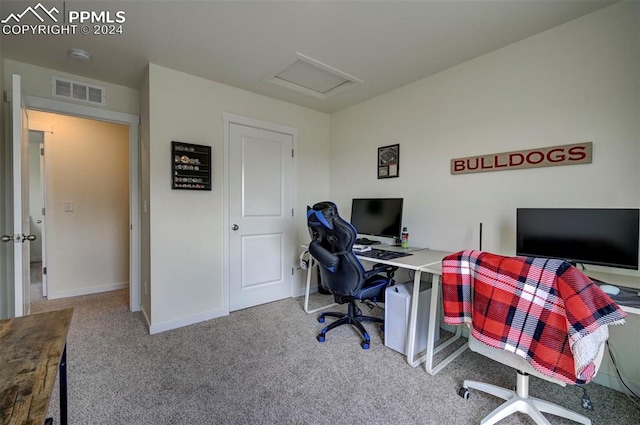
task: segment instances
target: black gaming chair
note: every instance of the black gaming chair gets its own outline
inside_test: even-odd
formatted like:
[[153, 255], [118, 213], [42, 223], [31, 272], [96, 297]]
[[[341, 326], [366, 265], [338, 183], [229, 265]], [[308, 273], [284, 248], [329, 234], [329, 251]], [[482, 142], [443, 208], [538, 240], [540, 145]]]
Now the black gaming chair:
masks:
[[[382, 319], [374, 317], [364, 316], [356, 304], [356, 300], [383, 301], [385, 288], [393, 283], [392, 277], [394, 272], [397, 268], [380, 264], [375, 265], [372, 270], [365, 271], [361, 263], [351, 250], [356, 239], [357, 231], [351, 224], [339, 216], [336, 205], [328, 201], [316, 203], [312, 208], [307, 206], [307, 221], [312, 240], [309, 246], [309, 252], [319, 264], [320, 273], [322, 286], [333, 294], [336, 302], [340, 304], [349, 303], [347, 313], [327, 312], [320, 315], [317, 320], [323, 324], [326, 316], [335, 317], [339, 319], [326, 326], [317, 337], [319, 342], [324, 342], [326, 334], [329, 330], [344, 324], [352, 324], [362, 336], [361, 346], [365, 349], [370, 348], [370, 336], [360, 322], [369, 321], [383, 323]], [[377, 273], [386, 272], [386, 276]]]

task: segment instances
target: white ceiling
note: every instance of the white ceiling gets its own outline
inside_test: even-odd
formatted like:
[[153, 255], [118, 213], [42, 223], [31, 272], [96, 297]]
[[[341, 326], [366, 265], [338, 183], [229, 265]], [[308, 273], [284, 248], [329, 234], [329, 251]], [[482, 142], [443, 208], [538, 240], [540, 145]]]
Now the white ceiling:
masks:
[[[614, 0], [459, 0], [423, 1], [192, 1], [188, 0], [104, 1], [43, 1], [42, 5], [68, 11], [73, 10], [125, 12], [122, 35], [2, 35], [2, 57], [116, 84], [139, 88], [142, 76], [149, 62], [328, 113], [342, 109], [428, 76], [612, 4]], [[296, 51], [364, 81], [323, 100], [264, 81], [295, 59]], [[11, 1], [1, 0], [0, 16], [3, 20], [11, 13], [22, 13], [27, 6], [35, 6], [39, 1]], [[93, 57], [88, 64], [68, 59], [67, 51], [73, 47], [87, 50]]]

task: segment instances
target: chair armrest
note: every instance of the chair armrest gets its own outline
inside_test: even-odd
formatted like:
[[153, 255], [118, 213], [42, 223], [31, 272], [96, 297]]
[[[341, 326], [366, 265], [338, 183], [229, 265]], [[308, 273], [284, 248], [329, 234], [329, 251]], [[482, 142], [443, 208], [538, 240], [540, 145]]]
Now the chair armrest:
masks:
[[398, 268], [399, 267], [387, 265], [379, 263], [375, 263], [371, 269], [365, 272], [364, 277], [366, 279], [376, 274], [382, 273], [386, 273], [390, 279]]
[[333, 254], [322, 246], [316, 239], [310, 243], [309, 248], [309, 252], [321, 265], [327, 269], [332, 272], [336, 272], [339, 262], [339, 257]]

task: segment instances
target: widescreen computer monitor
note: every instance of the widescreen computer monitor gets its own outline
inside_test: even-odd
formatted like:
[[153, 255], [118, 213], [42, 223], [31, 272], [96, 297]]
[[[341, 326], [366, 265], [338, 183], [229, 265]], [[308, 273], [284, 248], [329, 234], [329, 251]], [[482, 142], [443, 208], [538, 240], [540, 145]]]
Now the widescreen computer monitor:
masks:
[[516, 255], [564, 259], [572, 263], [590, 264], [638, 270], [639, 242], [639, 209], [585, 209], [563, 208], [518, 208], [516, 215]]
[[361, 199], [353, 199], [351, 213], [351, 223], [356, 229], [359, 235], [366, 235], [400, 238], [402, 227], [402, 218], [403, 198], [373, 198]]

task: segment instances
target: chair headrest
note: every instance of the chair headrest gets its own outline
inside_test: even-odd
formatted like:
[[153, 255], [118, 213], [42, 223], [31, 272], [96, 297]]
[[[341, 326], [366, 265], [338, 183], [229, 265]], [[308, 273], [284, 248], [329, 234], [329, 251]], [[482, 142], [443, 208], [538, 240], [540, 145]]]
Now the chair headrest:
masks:
[[333, 202], [327, 201], [315, 203], [313, 207], [307, 207], [307, 215], [308, 225], [311, 227], [323, 226], [330, 230], [334, 230], [334, 219], [339, 216], [337, 206]]

